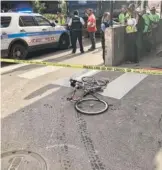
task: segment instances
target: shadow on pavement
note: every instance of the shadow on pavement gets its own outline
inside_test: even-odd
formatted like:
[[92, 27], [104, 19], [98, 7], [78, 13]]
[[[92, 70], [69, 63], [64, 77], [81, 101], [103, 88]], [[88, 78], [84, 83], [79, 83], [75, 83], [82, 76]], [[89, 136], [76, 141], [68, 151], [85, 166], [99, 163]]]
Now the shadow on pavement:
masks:
[[39, 96], [47, 91], [57, 87], [61, 87], [56, 85], [50, 84], [48, 85], [47, 85], [31, 93], [31, 94], [24, 98], [24, 100], [29, 100], [38, 96]]

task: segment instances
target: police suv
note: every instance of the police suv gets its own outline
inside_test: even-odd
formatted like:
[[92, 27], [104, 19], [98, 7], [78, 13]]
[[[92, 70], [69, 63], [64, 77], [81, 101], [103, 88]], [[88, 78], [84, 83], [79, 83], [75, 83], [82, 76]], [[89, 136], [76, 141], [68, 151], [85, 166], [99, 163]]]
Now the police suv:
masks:
[[1, 57], [8, 57], [16, 59], [25, 59], [27, 56], [28, 52], [29, 52], [41, 49], [58, 47], [61, 49], [67, 49], [70, 45], [70, 39], [69, 32], [62, 26], [57, 25], [55, 22], [51, 22], [39, 14], [27, 13], [1, 13]]

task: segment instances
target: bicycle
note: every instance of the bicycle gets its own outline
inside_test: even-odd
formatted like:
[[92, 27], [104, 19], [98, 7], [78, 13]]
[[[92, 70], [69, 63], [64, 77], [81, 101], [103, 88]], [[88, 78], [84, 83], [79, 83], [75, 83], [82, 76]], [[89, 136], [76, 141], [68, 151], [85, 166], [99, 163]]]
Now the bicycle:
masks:
[[[107, 102], [98, 98], [95, 94], [98, 94], [99, 92], [103, 92], [104, 88], [106, 87], [109, 82], [108, 80], [97, 80], [93, 77], [84, 77], [79, 81], [74, 79], [70, 79], [70, 86], [74, 88], [74, 90], [72, 94], [72, 96], [67, 98], [68, 101], [73, 101], [75, 102], [74, 107], [77, 111], [83, 114], [92, 115], [97, 115], [103, 113], [108, 110], [109, 106]], [[83, 91], [83, 95], [81, 97], [75, 98], [75, 93], [76, 95], [77, 90], [81, 90]], [[93, 111], [94, 107], [98, 104], [102, 105], [101, 110], [97, 105], [97, 111]], [[85, 104], [89, 106], [90, 110], [90, 111], [85, 109]], [[84, 98], [89, 95], [93, 96], [93, 98]], [[92, 103], [94, 102], [95, 104]], [[90, 103], [89, 105], [87, 104]]]

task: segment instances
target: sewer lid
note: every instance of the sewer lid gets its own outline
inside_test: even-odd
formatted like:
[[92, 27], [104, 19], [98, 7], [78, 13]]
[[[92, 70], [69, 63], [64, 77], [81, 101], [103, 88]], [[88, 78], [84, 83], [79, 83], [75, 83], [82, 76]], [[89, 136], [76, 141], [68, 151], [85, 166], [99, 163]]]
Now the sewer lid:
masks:
[[47, 170], [47, 165], [43, 157], [36, 153], [30, 151], [18, 150], [19, 151], [14, 151], [6, 152], [1, 154], [1, 164], [2, 170]]

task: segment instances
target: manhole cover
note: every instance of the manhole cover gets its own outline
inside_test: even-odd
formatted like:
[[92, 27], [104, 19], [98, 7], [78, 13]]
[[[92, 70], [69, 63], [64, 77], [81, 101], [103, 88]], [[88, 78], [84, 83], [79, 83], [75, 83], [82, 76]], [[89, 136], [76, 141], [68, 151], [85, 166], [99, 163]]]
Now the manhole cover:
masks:
[[47, 165], [44, 159], [39, 154], [29, 151], [20, 150], [18, 151], [14, 151], [2, 153], [1, 156], [2, 162], [1, 160], [2, 170], [47, 170]]

